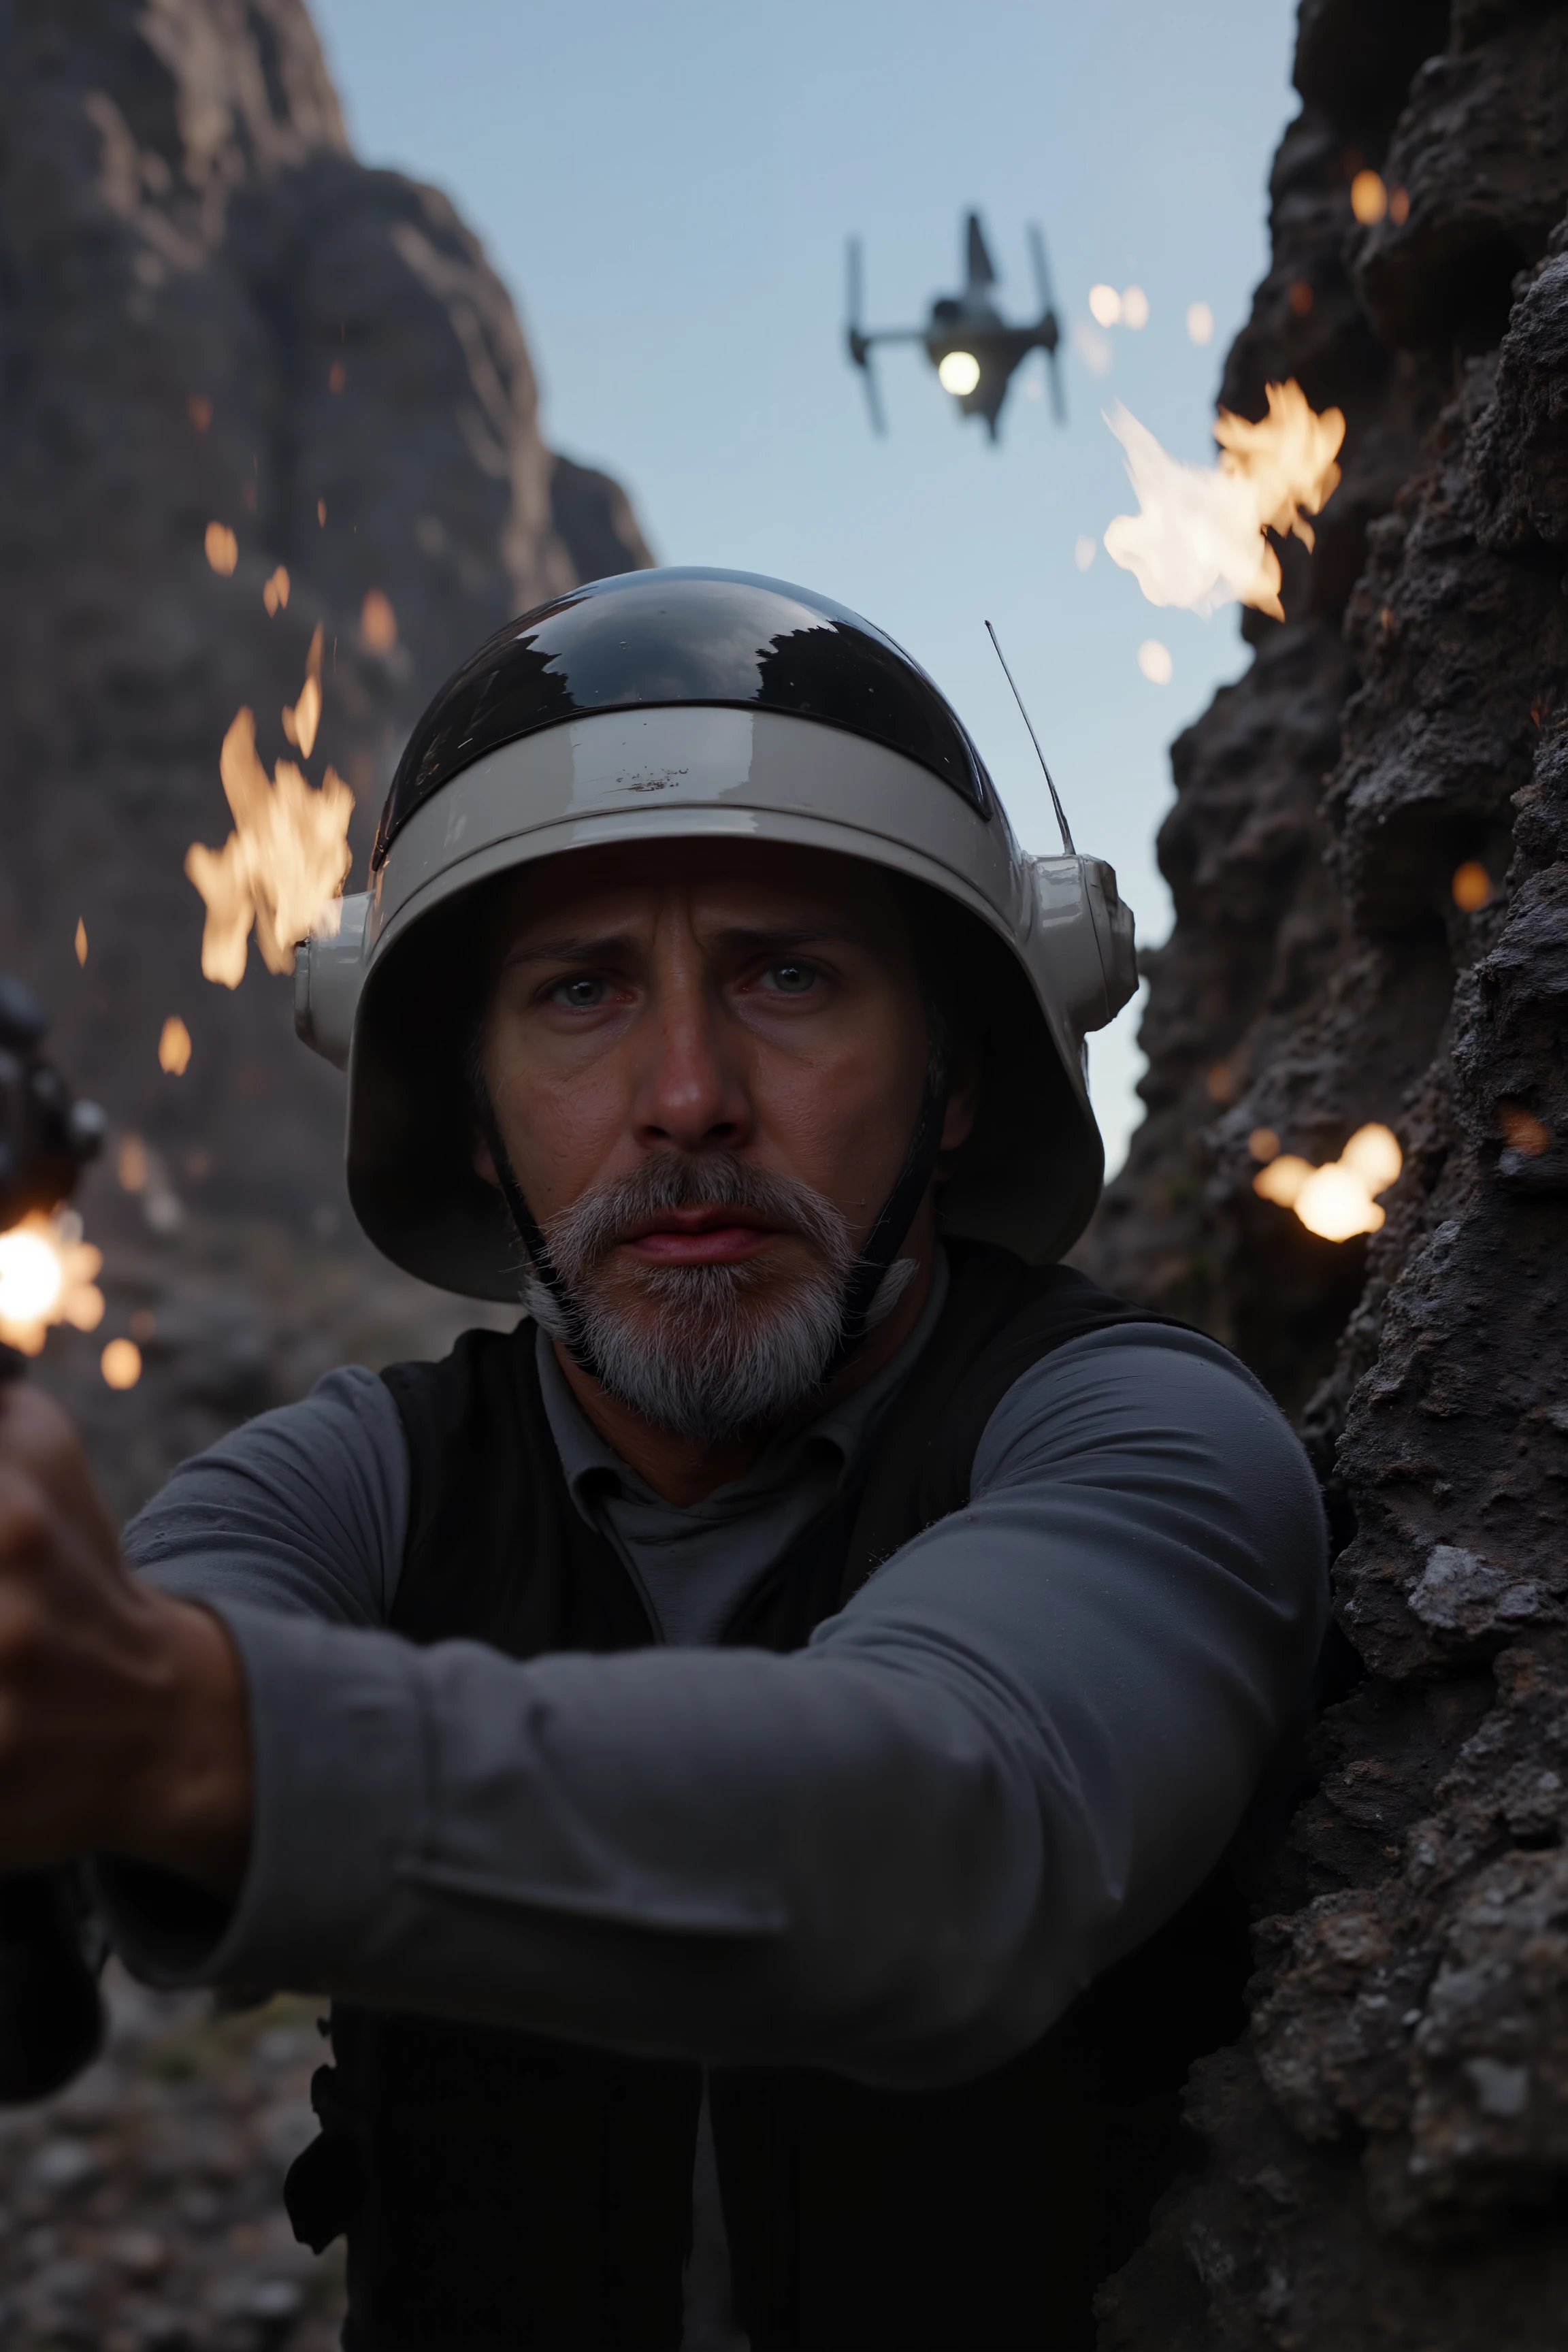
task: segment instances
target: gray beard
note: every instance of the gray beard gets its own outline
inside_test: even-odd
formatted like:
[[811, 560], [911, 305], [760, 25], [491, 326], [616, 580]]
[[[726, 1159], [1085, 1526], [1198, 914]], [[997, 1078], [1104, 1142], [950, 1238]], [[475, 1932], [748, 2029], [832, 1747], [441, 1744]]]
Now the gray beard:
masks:
[[[845, 1295], [857, 1255], [847, 1222], [833, 1203], [796, 1180], [757, 1170], [726, 1154], [694, 1156], [667, 1151], [649, 1158], [628, 1178], [584, 1196], [550, 1220], [542, 1230], [564, 1298], [557, 1296], [530, 1269], [524, 1279], [524, 1303], [550, 1336], [589, 1354], [605, 1389], [647, 1423], [699, 1443], [717, 1444], [782, 1421], [821, 1388], [839, 1342]], [[806, 1244], [806, 1263], [782, 1275], [752, 1259], [730, 1265], [627, 1266], [613, 1263], [616, 1245], [631, 1225], [661, 1210], [706, 1206], [751, 1209]], [[888, 1268], [867, 1318], [868, 1329], [889, 1315], [918, 1269], [905, 1257]]]

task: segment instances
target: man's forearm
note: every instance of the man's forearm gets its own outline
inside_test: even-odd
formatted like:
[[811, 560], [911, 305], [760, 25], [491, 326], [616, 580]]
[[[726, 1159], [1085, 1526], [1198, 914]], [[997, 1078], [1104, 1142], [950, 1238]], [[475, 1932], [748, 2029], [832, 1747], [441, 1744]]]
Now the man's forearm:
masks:
[[115, 1531], [90, 1481], [75, 1433], [58, 1407], [34, 1389], [0, 1384], [0, 1872], [45, 1868], [90, 1851], [109, 1852], [153, 1862], [221, 1892], [233, 1891], [245, 1874], [252, 1802], [249, 1721], [244, 1675], [228, 1634], [209, 1611], [161, 1592], [128, 1572]]
[[155, 1593], [157, 1663], [148, 1695], [148, 1719], [131, 1752], [136, 1762], [108, 1811], [100, 1850], [158, 1867], [221, 1896], [235, 1895], [243, 1881], [251, 1842], [252, 1774], [247, 1701], [244, 1674], [235, 1646], [220, 1618], [206, 1609]]

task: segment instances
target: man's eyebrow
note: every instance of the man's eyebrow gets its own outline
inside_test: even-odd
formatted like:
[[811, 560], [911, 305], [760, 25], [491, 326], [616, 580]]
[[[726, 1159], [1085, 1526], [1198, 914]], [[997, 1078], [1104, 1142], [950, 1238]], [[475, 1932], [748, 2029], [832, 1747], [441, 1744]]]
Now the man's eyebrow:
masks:
[[832, 943], [864, 943], [865, 934], [858, 926], [826, 916], [821, 919], [785, 925], [738, 925], [726, 928], [715, 936], [728, 948], [752, 953], [782, 953]]
[[[716, 940], [729, 950], [752, 954], [784, 953], [835, 942], [857, 943], [864, 938], [858, 927], [826, 916], [819, 920], [773, 925], [734, 925], [715, 933]], [[508, 950], [502, 959], [504, 968], [534, 961], [584, 963], [618, 961], [635, 952], [637, 943], [627, 932], [592, 935], [565, 935], [541, 940], [523, 940]]]
[[505, 968], [529, 961], [586, 962], [613, 961], [632, 951], [631, 935], [621, 932], [587, 936], [560, 936], [546, 940], [520, 941], [507, 950], [501, 961]]

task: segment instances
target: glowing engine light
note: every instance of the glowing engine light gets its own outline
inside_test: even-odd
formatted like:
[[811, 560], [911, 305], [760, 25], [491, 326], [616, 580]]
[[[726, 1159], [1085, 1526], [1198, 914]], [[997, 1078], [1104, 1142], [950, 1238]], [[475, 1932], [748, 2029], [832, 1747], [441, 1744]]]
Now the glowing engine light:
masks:
[[956, 397], [963, 397], [973, 392], [980, 380], [981, 369], [974, 355], [965, 351], [952, 351], [944, 355], [938, 366], [939, 381], [945, 391]]
[[1098, 283], [1091, 288], [1088, 299], [1090, 314], [1100, 327], [1109, 328], [1120, 322], [1123, 314], [1122, 299], [1114, 288], [1105, 283]]

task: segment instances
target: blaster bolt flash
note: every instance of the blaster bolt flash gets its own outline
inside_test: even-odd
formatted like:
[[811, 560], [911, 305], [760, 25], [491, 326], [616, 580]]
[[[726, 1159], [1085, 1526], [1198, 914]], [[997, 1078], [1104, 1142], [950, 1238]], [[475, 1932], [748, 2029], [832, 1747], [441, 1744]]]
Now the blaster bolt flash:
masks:
[[[91, 1930], [73, 1871], [60, 1870], [0, 1878], [0, 2105], [40, 2099], [67, 2084], [97, 2053], [103, 2033], [96, 1970], [88, 1958]], [[47, 1213], [70, 1197], [83, 1167], [100, 1149], [106, 1123], [98, 1107], [74, 1098], [63, 1076], [38, 1051], [47, 1025], [43, 1011], [26, 987], [0, 973], [0, 1234], [34, 1212]], [[0, 1343], [0, 1381], [21, 1376], [25, 1360], [18, 1352]]]

